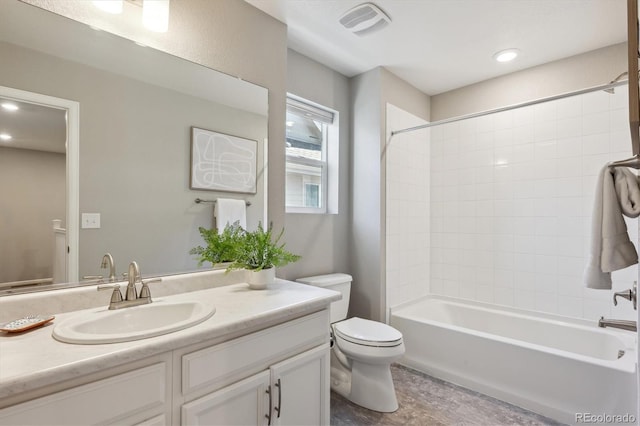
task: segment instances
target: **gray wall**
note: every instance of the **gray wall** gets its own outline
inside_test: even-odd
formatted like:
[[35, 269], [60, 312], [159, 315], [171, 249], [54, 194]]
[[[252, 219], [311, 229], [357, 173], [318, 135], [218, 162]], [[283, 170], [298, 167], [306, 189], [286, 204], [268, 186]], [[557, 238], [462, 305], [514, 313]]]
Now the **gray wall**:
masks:
[[[82, 229], [80, 233], [79, 276], [98, 274], [101, 256], [108, 251], [115, 257], [121, 273], [130, 260], [137, 260], [146, 275], [195, 270], [197, 265], [189, 250], [202, 242], [197, 227], [212, 227], [212, 205], [194, 205], [195, 197], [210, 198], [226, 194], [189, 190], [191, 125], [259, 141], [265, 140], [266, 118], [128, 78], [5, 43], [0, 43], [0, 54], [8, 63], [0, 70], [1, 84], [20, 89], [78, 101], [80, 105], [80, 211], [101, 213], [101, 229]], [[262, 217], [260, 209], [248, 209], [248, 224], [254, 228]], [[262, 205], [262, 194], [246, 196], [257, 205]], [[262, 145], [260, 141], [258, 164], [262, 159]]]
[[301, 260], [282, 269], [278, 275], [291, 279], [307, 276], [335, 272], [350, 272], [348, 243], [350, 234], [349, 225], [350, 199], [349, 176], [350, 163], [349, 152], [350, 146], [349, 131], [350, 123], [348, 78], [292, 50], [288, 50], [287, 91], [293, 94], [333, 109], [339, 112], [340, 127], [338, 183], [339, 187], [338, 214], [286, 214], [285, 221], [287, 248], [303, 256]]
[[52, 220], [60, 219], [65, 227], [66, 196], [66, 158], [64, 154], [57, 153], [0, 147], [0, 213], [0, 282], [17, 281], [52, 277], [53, 267], [53, 241]]
[[496, 108], [604, 84], [612, 80], [627, 69], [627, 43], [622, 43], [509, 74], [436, 95], [431, 98], [432, 105], [431, 122], [443, 119]]
[[385, 298], [384, 266], [385, 262], [385, 184], [385, 167], [384, 148], [386, 144], [386, 104], [391, 103], [427, 121], [430, 113], [430, 98], [426, 95], [385, 69], [379, 67], [351, 79], [352, 115], [352, 148], [351, 152], [352, 164], [352, 205], [351, 224], [352, 230], [350, 243], [351, 259], [351, 269], [354, 280], [351, 293], [350, 314], [376, 320], [384, 320]]

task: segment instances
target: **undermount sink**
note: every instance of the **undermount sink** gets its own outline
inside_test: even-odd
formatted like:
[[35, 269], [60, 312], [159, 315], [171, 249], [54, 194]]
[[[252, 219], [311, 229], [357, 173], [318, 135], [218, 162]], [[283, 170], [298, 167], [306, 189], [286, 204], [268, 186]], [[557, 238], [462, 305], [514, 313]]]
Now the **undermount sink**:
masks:
[[52, 334], [55, 339], [65, 343], [84, 344], [98, 344], [124, 342], [148, 338], [181, 330], [198, 324], [210, 318], [215, 312], [215, 308], [196, 301], [180, 302], [172, 302], [158, 301], [151, 304], [117, 310], [97, 309], [71, 317], [55, 325]]

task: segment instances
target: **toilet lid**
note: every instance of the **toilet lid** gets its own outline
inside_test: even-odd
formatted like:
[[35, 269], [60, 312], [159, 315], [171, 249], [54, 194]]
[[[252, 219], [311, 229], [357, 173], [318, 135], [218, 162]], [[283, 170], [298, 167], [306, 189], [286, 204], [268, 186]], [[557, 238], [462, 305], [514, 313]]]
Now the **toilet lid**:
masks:
[[397, 330], [387, 324], [355, 317], [342, 321], [334, 324], [334, 329], [337, 335], [342, 338], [353, 343], [369, 346], [396, 346], [400, 344], [402, 339], [402, 334]]

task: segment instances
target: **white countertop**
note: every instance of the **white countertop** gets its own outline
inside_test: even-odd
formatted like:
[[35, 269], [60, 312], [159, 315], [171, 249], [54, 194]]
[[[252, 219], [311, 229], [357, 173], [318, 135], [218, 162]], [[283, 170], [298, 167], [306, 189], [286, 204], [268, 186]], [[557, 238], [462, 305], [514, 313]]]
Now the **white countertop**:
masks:
[[325, 289], [282, 280], [278, 280], [265, 290], [250, 290], [247, 284], [236, 284], [168, 296], [153, 296], [154, 304], [165, 300], [178, 301], [195, 300], [215, 306], [216, 312], [211, 318], [195, 326], [176, 332], [155, 337], [128, 342], [92, 345], [80, 345], [63, 343], [54, 339], [51, 334], [56, 323], [79, 313], [80, 311], [58, 314], [53, 322], [43, 327], [18, 334], [0, 333], [0, 399], [64, 381], [78, 376], [92, 373], [207, 340], [223, 337], [230, 339], [305, 315], [326, 308], [330, 302], [341, 299], [340, 293]]

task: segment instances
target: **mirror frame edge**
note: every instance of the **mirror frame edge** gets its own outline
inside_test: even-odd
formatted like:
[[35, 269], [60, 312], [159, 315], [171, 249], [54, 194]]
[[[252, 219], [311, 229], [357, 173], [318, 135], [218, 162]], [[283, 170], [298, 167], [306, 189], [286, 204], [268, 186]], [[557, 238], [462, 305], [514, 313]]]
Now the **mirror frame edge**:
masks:
[[66, 282], [77, 282], [79, 261], [78, 255], [79, 239], [79, 232], [78, 228], [79, 220], [79, 111], [80, 107], [78, 102], [70, 100], [22, 90], [4, 86], [0, 86], [0, 96], [13, 99], [17, 101], [25, 101], [53, 108], [66, 110], [66, 122], [67, 126], [66, 143], [66, 220], [67, 240]]

